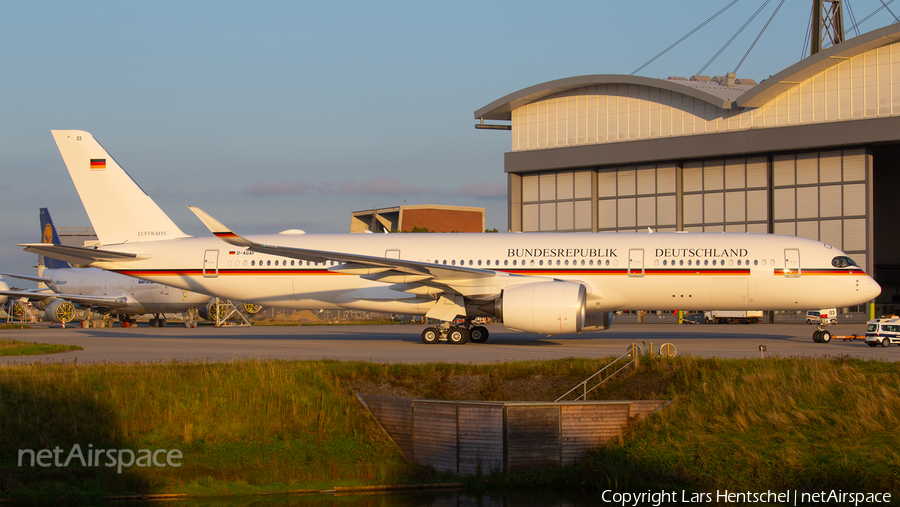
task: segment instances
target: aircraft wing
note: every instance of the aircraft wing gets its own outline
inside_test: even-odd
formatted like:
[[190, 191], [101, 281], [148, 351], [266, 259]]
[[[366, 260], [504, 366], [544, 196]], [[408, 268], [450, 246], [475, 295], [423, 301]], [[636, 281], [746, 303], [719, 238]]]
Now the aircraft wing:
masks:
[[143, 259], [147, 257], [131, 253], [126, 253], [83, 247], [50, 244], [46, 243], [17, 244], [27, 251], [77, 264], [86, 265], [98, 261], [126, 261]]
[[216, 237], [231, 245], [247, 248], [252, 251], [313, 262], [322, 262], [330, 260], [348, 263], [348, 265], [337, 270], [341, 272], [353, 272], [353, 274], [375, 274], [389, 270], [415, 275], [427, 275], [438, 278], [463, 277], [467, 279], [493, 277], [497, 275], [495, 271], [458, 266], [446, 266], [429, 263], [344, 253], [260, 244], [239, 236], [207, 213], [196, 207], [188, 206]]
[[[509, 279], [526, 277], [485, 269], [452, 266], [390, 258], [261, 244], [239, 236], [213, 217], [196, 207], [188, 206], [215, 236], [231, 245], [246, 248], [251, 251], [313, 262], [336, 261], [344, 264], [329, 269], [336, 272], [358, 275], [366, 279], [388, 283], [396, 290], [421, 294], [435, 294], [443, 292], [488, 300], [497, 297], [504, 286], [520, 283]], [[438, 290], [424, 291], [420, 287], [432, 287]], [[528, 277], [528, 281], [539, 281], [537, 277]]]
[[29, 300], [63, 299], [80, 305], [101, 307], [108, 308], [121, 308], [127, 306], [127, 298], [123, 296], [79, 295], [39, 291], [14, 291], [8, 290], [4, 291], [0, 290], [0, 295], [7, 296], [13, 298], [25, 298]]

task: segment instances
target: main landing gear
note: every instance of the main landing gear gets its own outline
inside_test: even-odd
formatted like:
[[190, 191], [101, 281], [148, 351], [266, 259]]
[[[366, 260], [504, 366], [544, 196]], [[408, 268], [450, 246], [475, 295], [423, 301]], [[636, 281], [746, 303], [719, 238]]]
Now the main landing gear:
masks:
[[149, 327], [166, 327], [166, 318], [162, 315], [157, 313], [155, 317], [149, 320]]
[[466, 319], [464, 326], [453, 326], [451, 322], [442, 322], [439, 326], [426, 328], [422, 333], [422, 341], [427, 344], [434, 344], [442, 341], [447, 343], [460, 345], [471, 341], [475, 343], [483, 343], [487, 341], [489, 333], [486, 327], [482, 326], [471, 326], [471, 320]]

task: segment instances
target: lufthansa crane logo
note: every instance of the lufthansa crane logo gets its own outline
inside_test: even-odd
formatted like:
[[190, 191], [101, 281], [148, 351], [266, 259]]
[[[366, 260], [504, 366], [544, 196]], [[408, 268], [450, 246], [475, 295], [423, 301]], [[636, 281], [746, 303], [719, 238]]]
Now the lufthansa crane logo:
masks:
[[41, 240], [42, 243], [46, 243], [48, 244], [52, 243], [52, 236], [53, 238], [52, 230], [52, 226], [48, 223], [44, 228]]

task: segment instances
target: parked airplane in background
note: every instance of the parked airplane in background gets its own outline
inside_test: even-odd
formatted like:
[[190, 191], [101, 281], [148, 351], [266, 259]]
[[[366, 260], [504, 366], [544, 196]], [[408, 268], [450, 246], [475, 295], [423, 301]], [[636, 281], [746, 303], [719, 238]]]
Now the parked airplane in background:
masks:
[[[156, 282], [135, 278], [95, 268], [74, 268], [67, 262], [48, 257], [42, 256], [38, 263], [44, 266], [42, 276], [33, 276], [5, 273], [0, 274], [46, 284], [53, 291], [11, 291], [5, 286], [0, 291], [0, 295], [38, 301], [50, 322], [61, 323], [72, 321], [76, 315], [75, 305], [90, 308], [92, 312], [116, 315], [123, 324], [135, 325], [135, 315], [156, 314], [150, 321], [151, 327], [165, 326], [164, 313], [182, 313], [209, 304], [211, 296], [160, 284]], [[60, 245], [59, 237], [47, 208], [40, 208], [42, 244]], [[190, 316], [185, 323], [189, 326], [196, 324]]]
[[[296, 309], [353, 309], [419, 315], [440, 320], [442, 325], [425, 329], [421, 338], [428, 344], [445, 338], [452, 343], [487, 340], [487, 328], [470, 325], [471, 319], [482, 316], [499, 317], [509, 329], [542, 334], [562, 334], [607, 329], [613, 310], [698, 309], [704, 308], [782, 310], [855, 306], [873, 300], [882, 289], [842, 251], [820, 242], [798, 237], [742, 233], [650, 233], [450, 234], [336, 234], [306, 235], [299, 231], [242, 238], [198, 208], [190, 208], [218, 238], [186, 236], [87, 131], [53, 131], [54, 138], [101, 243], [96, 249], [33, 244], [24, 246], [28, 250], [221, 297]], [[461, 316], [466, 319], [465, 327], [455, 327], [451, 321]]]
[[[0, 294], [2, 294], [2, 291], [6, 291], [10, 289], [7, 283], [0, 276]], [[0, 295], [0, 306], [2, 306], [6, 304], [8, 300], [8, 297], [4, 295]]]

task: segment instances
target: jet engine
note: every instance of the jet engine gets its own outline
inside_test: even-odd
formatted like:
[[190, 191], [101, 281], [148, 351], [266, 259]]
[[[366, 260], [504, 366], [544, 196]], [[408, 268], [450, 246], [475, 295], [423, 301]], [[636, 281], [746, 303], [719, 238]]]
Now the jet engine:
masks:
[[214, 321], [224, 319], [227, 312], [227, 308], [225, 304], [220, 302], [219, 303], [213, 298], [205, 305], [199, 308], [198, 309], [198, 315], [205, 320]]
[[75, 307], [71, 302], [63, 300], [54, 300], [45, 305], [44, 313], [47, 319], [54, 323], [67, 323], [72, 321], [75, 317]]
[[[0, 280], [0, 290], [6, 291], [10, 289], [7, 283], [1, 279]], [[0, 296], [0, 306], [5, 305], [8, 299], [8, 297], [6, 296]]]
[[579, 333], [584, 329], [585, 319], [586, 295], [585, 286], [579, 283], [564, 281], [552, 281], [515, 285], [504, 289], [500, 298], [493, 303], [492, 313], [503, 320], [505, 327], [514, 330], [549, 335]]

